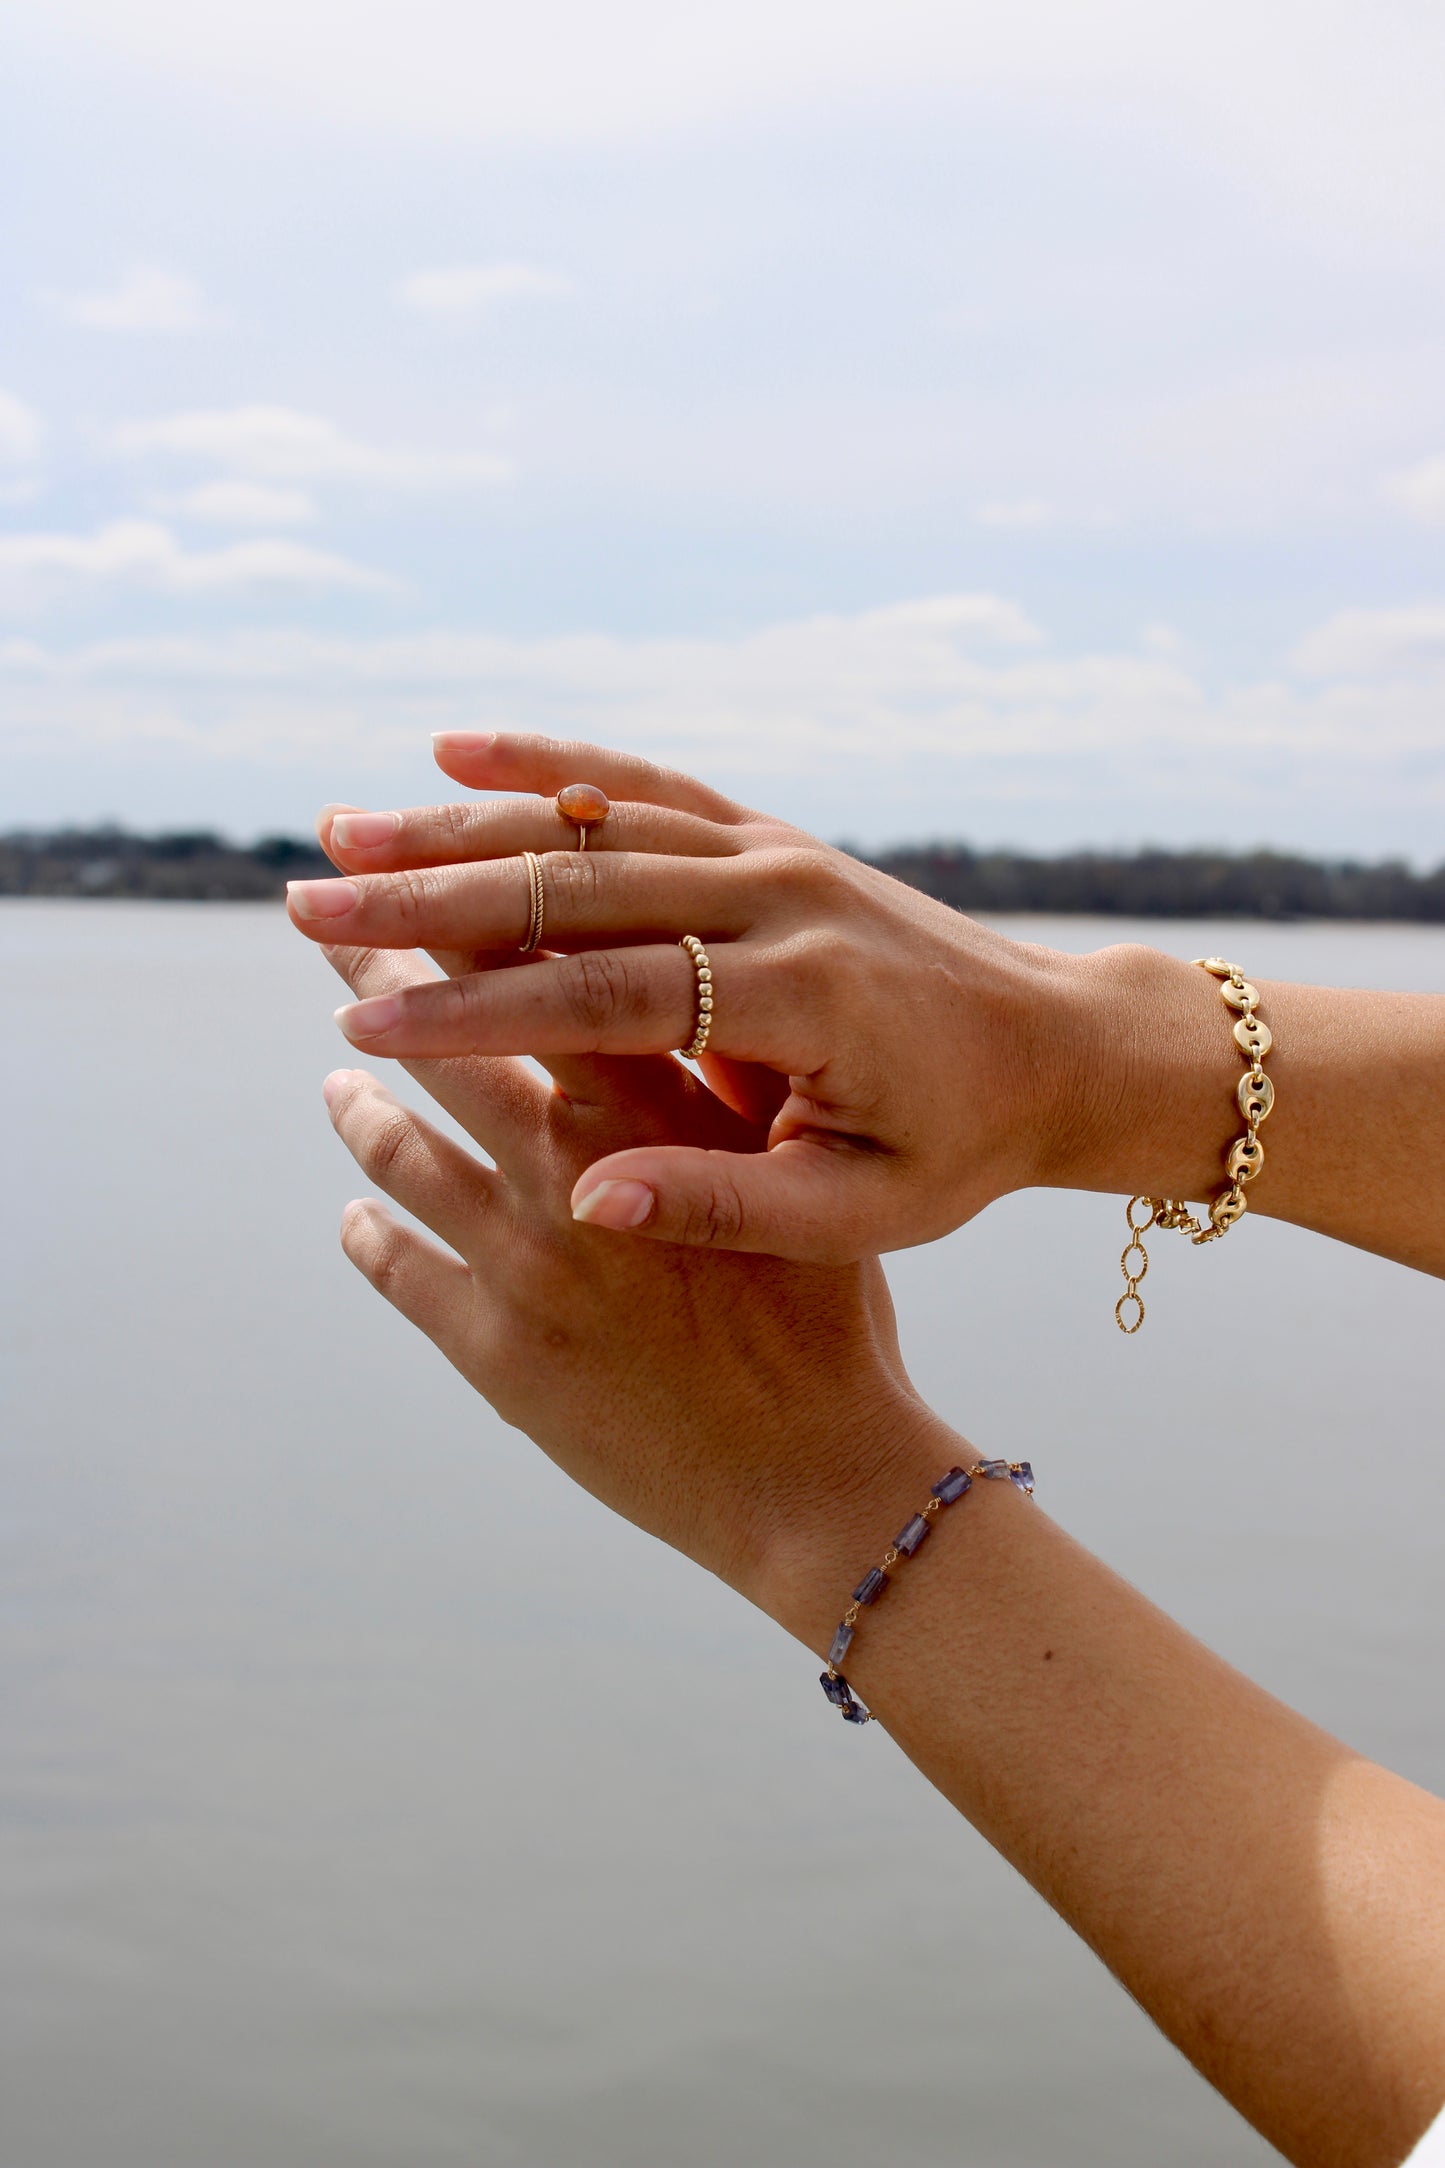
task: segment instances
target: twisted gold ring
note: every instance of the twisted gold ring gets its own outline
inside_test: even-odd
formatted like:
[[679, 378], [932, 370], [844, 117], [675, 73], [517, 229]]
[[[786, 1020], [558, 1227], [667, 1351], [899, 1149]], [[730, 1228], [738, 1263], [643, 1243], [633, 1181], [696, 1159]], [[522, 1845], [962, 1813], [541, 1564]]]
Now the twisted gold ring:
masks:
[[524, 851], [522, 855], [527, 871], [529, 886], [529, 915], [526, 936], [520, 945], [519, 953], [529, 953], [537, 948], [541, 936], [545, 901], [542, 871], [539, 858], [532, 851]]
[[693, 963], [696, 976], [696, 1024], [691, 1042], [681, 1049], [685, 1059], [697, 1059], [707, 1046], [712, 1021], [713, 1003], [712, 974], [708, 955], [701, 941], [695, 936], [689, 935], [681, 938], [680, 945]]

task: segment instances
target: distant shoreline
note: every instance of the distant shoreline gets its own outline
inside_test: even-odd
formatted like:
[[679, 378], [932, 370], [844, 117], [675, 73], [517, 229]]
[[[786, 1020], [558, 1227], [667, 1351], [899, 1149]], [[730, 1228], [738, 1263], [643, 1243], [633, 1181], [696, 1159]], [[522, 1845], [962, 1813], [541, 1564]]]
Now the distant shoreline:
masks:
[[[1265, 849], [1237, 855], [1215, 850], [1108, 852], [1081, 851], [1048, 857], [941, 842], [852, 854], [952, 907], [971, 912], [1170, 918], [1310, 919], [1445, 924], [1445, 865], [1422, 875], [1402, 862], [1322, 861]], [[334, 869], [314, 841], [278, 836], [239, 846], [208, 830], [144, 836], [115, 828], [15, 832], [0, 838], [0, 898], [232, 902], [277, 900], [289, 879], [328, 875]]]

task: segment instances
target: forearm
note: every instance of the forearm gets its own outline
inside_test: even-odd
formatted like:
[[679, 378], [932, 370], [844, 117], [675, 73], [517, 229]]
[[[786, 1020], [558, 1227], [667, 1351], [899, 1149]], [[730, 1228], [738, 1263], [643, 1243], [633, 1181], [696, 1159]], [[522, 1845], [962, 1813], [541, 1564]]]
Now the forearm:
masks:
[[[1383, 2168], [1401, 2159], [1445, 2094], [1445, 1805], [1357, 1756], [1231, 1670], [1004, 1484], [976, 1483], [876, 1608], [865, 1612], [846, 1670], [857, 1692], [913, 1761], [1074, 1927], [1185, 2054], [1290, 2159]], [[948, 1464], [972, 1453], [942, 1426], [920, 1419], [883, 1497], [854, 1494], [779, 1562], [764, 1604], [816, 1652], [824, 1650], [852, 1585]]]
[[[1266, 1164], [1246, 1190], [1250, 1212], [1283, 1219], [1433, 1273], [1445, 1275], [1445, 1000], [1438, 996], [1310, 987], [1251, 976], [1275, 1041], [1266, 1066], [1278, 1099], [1260, 1134]], [[1062, 1001], [1055, 1054], [1058, 1092], [1047, 1178], [1061, 1186], [1204, 1200], [1219, 1193], [1226, 1149], [1243, 1132], [1233, 1092], [1242, 1070], [1215, 982], [1196, 968], [1152, 950], [1129, 947], [1082, 958]]]

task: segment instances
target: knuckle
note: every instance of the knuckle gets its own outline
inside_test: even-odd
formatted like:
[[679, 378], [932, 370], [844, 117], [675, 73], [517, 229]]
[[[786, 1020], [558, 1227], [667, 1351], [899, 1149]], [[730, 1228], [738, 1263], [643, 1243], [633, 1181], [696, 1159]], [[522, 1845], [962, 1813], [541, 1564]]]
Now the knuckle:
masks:
[[413, 1143], [415, 1133], [414, 1124], [408, 1113], [400, 1107], [382, 1108], [357, 1144], [355, 1155], [363, 1171], [383, 1187], [406, 1156]]
[[432, 898], [433, 885], [421, 871], [409, 869], [388, 876], [385, 894], [399, 924], [404, 927], [414, 926], [425, 917]]
[[464, 802], [454, 801], [437, 808], [433, 816], [437, 834], [436, 838], [438, 845], [452, 856], [458, 858], [470, 855], [477, 826], [476, 809]]
[[841, 934], [824, 926], [810, 925], [797, 930], [773, 949], [770, 959], [772, 974], [789, 1001], [812, 1010], [825, 993], [835, 993], [849, 954], [849, 944]]
[[435, 1006], [436, 1019], [443, 1031], [451, 1035], [464, 1036], [477, 1024], [480, 1006], [480, 986], [475, 977], [437, 981], [429, 991]]
[[329, 949], [327, 953], [353, 992], [360, 995], [380, 990], [383, 983], [388, 979], [393, 966], [386, 952], [370, 946], [350, 947]]
[[801, 906], [814, 914], [828, 892], [824, 855], [817, 847], [789, 843], [764, 849], [749, 856], [749, 877], [762, 876], [770, 896], [794, 908]]
[[365, 1264], [366, 1274], [375, 1288], [390, 1299], [396, 1299], [408, 1276], [408, 1258], [406, 1240], [400, 1228], [389, 1222], [374, 1225]]
[[582, 951], [568, 961], [565, 988], [569, 1005], [576, 1020], [589, 1029], [604, 1032], [632, 1011], [634, 1001], [631, 972], [627, 959], [621, 953], [606, 951]]
[[665, 767], [641, 755], [628, 754], [623, 756], [621, 765], [629, 786], [640, 798], [649, 799], [660, 795], [674, 793], [681, 786], [688, 786], [692, 780], [679, 771]]
[[371, 1201], [359, 1201], [349, 1206], [343, 1217], [341, 1228], [341, 1245], [347, 1257], [374, 1285], [381, 1287], [387, 1279], [394, 1276], [399, 1260], [395, 1253], [398, 1231]]
[[549, 854], [542, 860], [543, 880], [550, 893], [543, 893], [547, 910], [555, 909], [557, 917], [573, 925], [584, 922], [597, 905], [601, 894], [602, 872], [600, 859], [589, 852], [571, 852], [563, 854]]
[[731, 1246], [737, 1242], [744, 1230], [744, 1214], [741, 1200], [733, 1183], [725, 1178], [715, 1178], [707, 1191], [689, 1199], [684, 1211], [682, 1235], [686, 1242], [700, 1246]]

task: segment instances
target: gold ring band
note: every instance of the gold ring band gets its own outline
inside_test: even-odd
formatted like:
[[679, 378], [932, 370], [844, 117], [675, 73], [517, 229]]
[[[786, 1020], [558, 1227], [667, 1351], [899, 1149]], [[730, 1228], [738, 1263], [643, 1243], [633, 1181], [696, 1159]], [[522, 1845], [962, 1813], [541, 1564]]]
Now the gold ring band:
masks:
[[696, 974], [696, 1024], [691, 1042], [681, 1049], [685, 1059], [697, 1059], [707, 1046], [711, 1027], [713, 1007], [713, 988], [710, 961], [702, 942], [695, 936], [689, 935], [681, 938], [680, 945], [690, 958]]
[[532, 851], [523, 851], [522, 856], [527, 870], [529, 886], [529, 915], [526, 936], [520, 946], [519, 953], [528, 953], [536, 949], [541, 937], [544, 909], [544, 891], [542, 870], [539, 858]]

